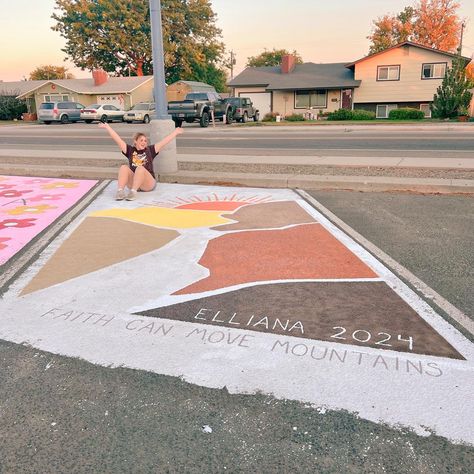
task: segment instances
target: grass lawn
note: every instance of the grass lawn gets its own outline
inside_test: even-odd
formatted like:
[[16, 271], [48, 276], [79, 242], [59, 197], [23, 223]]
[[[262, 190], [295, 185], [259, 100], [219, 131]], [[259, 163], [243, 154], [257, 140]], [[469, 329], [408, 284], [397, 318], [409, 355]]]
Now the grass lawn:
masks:
[[35, 124], [38, 122], [34, 121], [30, 121], [16, 120], [0, 120], [0, 126], [13, 125], [20, 125]]
[[339, 121], [317, 120], [293, 121], [269, 122], [249, 122], [245, 124], [239, 124], [239, 126], [320, 126], [343, 125], [395, 125], [415, 124], [420, 125], [432, 125], [449, 123], [450, 125], [462, 123], [455, 119], [451, 120], [432, 119], [414, 120], [401, 120], [379, 119], [373, 120], [343, 120]]

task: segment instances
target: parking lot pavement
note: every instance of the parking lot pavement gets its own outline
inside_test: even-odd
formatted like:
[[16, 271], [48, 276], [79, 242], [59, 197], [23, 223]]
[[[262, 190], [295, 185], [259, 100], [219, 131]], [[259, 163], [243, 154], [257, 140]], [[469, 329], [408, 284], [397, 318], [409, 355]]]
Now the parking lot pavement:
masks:
[[[408, 427], [423, 433], [428, 429], [448, 438], [473, 442], [471, 407], [462, 403], [469, 395], [473, 356], [473, 345], [385, 267], [292, 191], [161, 184], [153, 193], [141, 193], [137, 201], [115, 202], [113, 182], [39, 257], [36, 263], [12, 284], [0, 303], [2, 318], [2, 338], [12, 342], [28, 342], [32, 347], [60, 355], [78, 357], [102, 366], [128, 367], [165, 375], [179, 376], [197, 385], [218, 388], [226, 387], [231, 393], [268, 393], [281, 398], [357, 412], [364, 419]], [[368, 386], [378, 388], [367, 397]]]
[[474, 321], [474, 298], [473, 287], [474, 250], [472, 246], [472, 236], [474, 232], [474, 215], [472, 211], [474, 204], [474, 197], [470, 195], [449, 195], [397, 193], [363, 193], [347, 191], [310, 191], [309, 194], [348, 225], [386, 253], [469, 317]]

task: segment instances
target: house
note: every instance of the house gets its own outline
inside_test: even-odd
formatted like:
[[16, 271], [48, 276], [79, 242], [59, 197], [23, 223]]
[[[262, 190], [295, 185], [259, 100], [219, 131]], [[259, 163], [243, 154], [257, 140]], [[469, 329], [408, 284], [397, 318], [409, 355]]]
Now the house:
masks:
[[12, 95], [20, 99], [26, 100], [29, 112], [35, 113], [42, 102], [65, 101], [75, 101], [87, 106], [97, 103], [101, 104], [106, 103], [128, 110], [136, 103], [152, 101], [153, 97], [153, 76], [117, 77], [109, 77], [104, 70], [93, 71], [91, 78], [79, 79], [64, 79], [6, 82], [0, 82], [0, 95]]
[[[360, 80], [360, 85], [355, 92], [354, 99], [354, 109], [363, 109], [375, 112], [378, 118], [387, 118], [390, 111], [395, 108], [408, 107], [419, 109], [424, 111], [426, 118], [431, 116], [430, 106], [437, 89], [441, 84], [447, 70], [452, 64], [455, 54], [434, 49], [411, 42], [405, 42], [380, 52], [367, 56], [345, 66], [354, 72], [354, 79]], [[465, 67], [470, 62], [470, 58], [462, 57], [465, 62]]]
[[324, 111], [332, 111], [342, 108], [352, 108], [352, 100], [353, 90], [360, 86], [360, 81], [355, 80], [353, 72], [346, 67], [346, 63], [319, 64], [311, 63], [297, 64], [294, 56], [288, 55], [283, 57], [281, 66], [247, 68], [227, 84], [233, 89], [233, 96], [249, 97], [262, 116], [270, 112], [278, 113], [285, 116], [293, 113], [302, 114], [315, 109], [320, 109]]
[[[351, 63], [317, 64], [313, 63], [295, 64], [295, 58], [290, 55], [283, 57], [281, 66], [248, 68], [227, 84], [233, 88], [233, 95], [238, 96], [250, 97], [260, 111], [261, 115], [270, 112], [286, 115], [294, 113], [304, 114], [313, 109], [329, 112], [342, 108], [351, 109], [363, 109], [372, 111], [380, 118], [387, 118], [391, 109], [402, 107], [412, 107], [424, 110], [425, 116], [430, 117], [430, 106], [434, 95], [455, 55], [447, 52], [436, 50], [410, 42], [404, 42], [381, 52], [370, 55]], [[462, 56], [466, 66], [471, 59]]]

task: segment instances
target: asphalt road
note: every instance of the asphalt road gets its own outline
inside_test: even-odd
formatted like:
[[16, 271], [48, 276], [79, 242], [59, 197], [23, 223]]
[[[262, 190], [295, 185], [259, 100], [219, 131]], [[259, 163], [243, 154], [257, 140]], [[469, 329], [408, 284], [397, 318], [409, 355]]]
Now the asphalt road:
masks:
[[[244, 128], [219, 124], [214, 128], [201, 129], [197, 124], [185, 124], [186, 132], [177, 139], [178, 153], [306, 155], [347, 155], [360, 156], [443, 157], [447, 156], [474, 159], [474, 134], [471, 128], [454, 130], [406, 129], [400, 130], [375, 127], [369, 129], [335, 129], [327, 127], [284, 128], [276, 127], [260, 127]], [[43, 149], [60, 148], [90, 150], [114, 150], [115, 145], [105, 133], [94, 124], [80, 124], [56, 125], [37, 125], [0, 128], [0, 149], [21, 148], [31, 146]], [[139, 130], [149, 134], [150, 125], [116, 123], [112, 125], [124, 139], [130, 140], [134, 133]]]

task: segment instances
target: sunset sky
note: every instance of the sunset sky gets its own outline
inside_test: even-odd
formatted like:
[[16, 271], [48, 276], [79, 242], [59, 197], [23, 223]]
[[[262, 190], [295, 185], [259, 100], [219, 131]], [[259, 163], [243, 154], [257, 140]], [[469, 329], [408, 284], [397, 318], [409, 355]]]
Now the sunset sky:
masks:
[[[308, 62], [351, 62], [368, 54], [369, 42], [366, 37], [370, 34], [373, 20], [385, 14], [400, 12], [406, 6], [415, 4], [415, 0], [332, 0], [328, 2], [309, 0], [212, 0], [213, 9], [218, 19], [217, 24], [222, 30], [222, 38], [228, 51], [234, 50], [237, 60], [234, 75], [244, 69], [247, 57], [257, 55], [265, 49], [282, 48], [296, 51]], [[46, 64], [64, 65], [77, 77], [89, 77], [89, 72], [75, 68], [73, 64], [64, 61], [65, 55], [61, 50], [65, 43], [58, 33], [51, 31], [54, 22], [51, 18], [55, 4], [55, 0], [0, 0], [0, 80], [7, 81], [21, 80], [38, 66]], [[474, 0], [460, 0], [459, 15], [467, 20], [463, 43], [463, 55], [470, 57], [474, 54]]]

